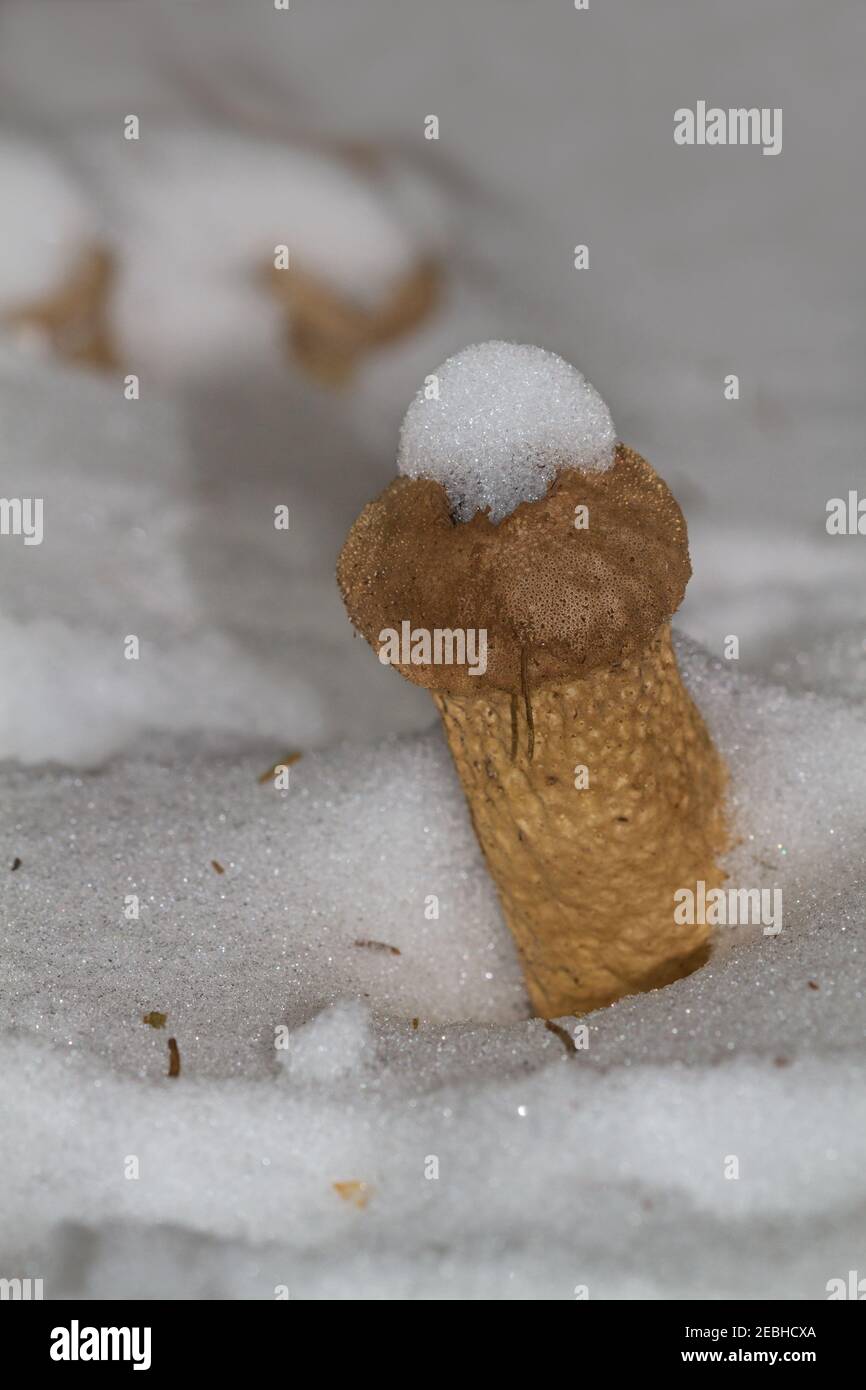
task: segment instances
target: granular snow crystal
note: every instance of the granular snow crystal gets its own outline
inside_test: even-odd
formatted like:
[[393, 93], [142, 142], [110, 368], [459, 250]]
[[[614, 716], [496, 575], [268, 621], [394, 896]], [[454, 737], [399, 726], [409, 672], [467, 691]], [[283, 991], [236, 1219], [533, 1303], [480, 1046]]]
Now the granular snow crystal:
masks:
[[434, 479], [446, 488], [456, 519], [467, 522], [478, 511], [488, 511], [492, 521], [498, 522], [520, 503], [543, 497], [557, 473], [563, 468], [606, 469], [613, 462], [616, 434], [607, 404], [581, 373], [558, 355], [535, 346], [493, 341], [466, 348], [447, 360], [425, 381], [405, 415], [397, 460], [401, 474]]

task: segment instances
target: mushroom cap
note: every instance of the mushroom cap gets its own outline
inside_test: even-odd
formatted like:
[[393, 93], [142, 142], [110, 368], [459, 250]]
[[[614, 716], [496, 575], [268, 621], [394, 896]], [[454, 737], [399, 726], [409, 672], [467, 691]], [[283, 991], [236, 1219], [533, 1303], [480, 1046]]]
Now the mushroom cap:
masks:
[[[534, 686], [581, 677], [600, 667], [610, 667], [645, 645], [680, 604], [691, 572], [684, 516], [667, 486], [642, 456], [620, 443], [610, 470], [562, 469], [543, 498], [522, 504], [496, 525], [482, 512], [463, 524], [454, 522], [445, 488], [431, 480], [399, 477], [363, 510], [350, 531], [338, 560], [337, 579], [353, 624], [378, 652], [386, 629], [400, 633], [403, 622], [427, 632], [485, 630], [487, 635], [486, 672], [472, 675], [467, 664], [393, 663], [412, 682], [445, 694], [482, 695], [486, 688], [518, 692], [525, 681]], [[577, 507], [587, 508], [588, 525], [576, 527]]]

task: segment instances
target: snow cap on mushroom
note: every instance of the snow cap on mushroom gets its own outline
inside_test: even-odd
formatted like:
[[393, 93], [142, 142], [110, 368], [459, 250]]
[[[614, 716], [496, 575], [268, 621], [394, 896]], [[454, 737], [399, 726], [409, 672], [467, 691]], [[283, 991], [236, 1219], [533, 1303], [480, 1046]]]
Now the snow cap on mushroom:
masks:
[[400, 438], [397, 467], [404, 476], [437, 480], [446, 490], [455, 520], [468, 522], [478, 511], [487, 512], [492, 522], [498, 523], [520, 503], [541, 499], [561, 469], [603, 470], [614, 462], [616, 434], [609, 410], [599, 394], [577, 369], [554, 353], [535, 346], [491, 341], [470, 346], [445, 361], [420, 389], [405, 415]]

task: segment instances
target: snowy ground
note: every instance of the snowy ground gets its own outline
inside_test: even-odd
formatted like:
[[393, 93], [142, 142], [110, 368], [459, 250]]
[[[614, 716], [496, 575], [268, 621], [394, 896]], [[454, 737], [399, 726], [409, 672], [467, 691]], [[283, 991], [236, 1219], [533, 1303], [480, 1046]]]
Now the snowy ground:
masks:
[[[640, 6], [417, 5], [410, 13], [382, 0], [271, 13], [265, 7], [65, 3], [0, 9], [0, 119], [66, 156], [130, 110], [177, 122], [219, 118], [287, 134], [317, 130], [381, 142], [420, 164], [455, 207], [451, 294], [435, 323], [368, 363], [353, 393], [336, 399], [267, 351], [256, 358], [241, 305], [237, 331], [248, 350], [127, 403], [118, 384], [0, 348], [0, 494], [45, 497], [44, 544], [0, 538], [0, 909], [1, 1275], [44, 1277], [48, 1296], [252, 1297], [451, 1298], [697, 1297], [824, 1298], [827, 1280], [866, 1268], [864, 961], [866, 957], [866, 538], [826, 536], [825, 501], [863, 484], [859, 248], [863, 195], [849, 181], [861, 104], [856, 7], [837, 4], [833, 26], [812, 5]], [[608, 399], [621, 436], [648, 456], [686, 508], [695, 575], [679, 620], [685, 675], [732, 769], [733, 881], [783, 888], [786, 924], [778, 937], [724, 930], [711, 964], [686, 981], [592, 1016], [587, 1049], [573, 1053], [527, 1011], [515, 962], [429, 702], [353, 640], [332, 578], [337, 549], [358, 508], [393, 475], [399, 419], [425, 373], [464, 342], [493, 335], [540, 341], [578, 364]], [[784, 151], [675, 149], [672, 109], [699, 98], [785, 107]], [[300, 752], [287, 793], [257, 779], [290, 749]], [[438, 147], [419, 138], [428, 111], [442, 119]], [[590, 271], [572, 270], [574, 243], [590, 244]], [[180, 1048], [181, 1077], [167, 1079], [169, 1036]], [[724, 401], [725, 373], [741, 375], [741, 400]], [[727, 635], [740, 637], [740, 661], [721, 659]], [[291, 507], [290, 531], [272, 527], [277, 504]], [[35, 61], [44, 76], [37, 93], [21, 77]], [[140, 660], [123, 659], [127, 635], [140, 637]], [[441, 897], [439, 921], [424, 918], [427, 895]]]

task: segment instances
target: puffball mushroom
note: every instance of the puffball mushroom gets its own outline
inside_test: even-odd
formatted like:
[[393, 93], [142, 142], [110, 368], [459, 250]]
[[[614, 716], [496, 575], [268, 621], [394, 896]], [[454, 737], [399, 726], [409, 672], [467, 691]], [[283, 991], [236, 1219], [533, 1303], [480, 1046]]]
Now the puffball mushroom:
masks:
[[[58, 356], [109, 369], [124, 359], [199, 372], [203, 364], [234, 358], [245, 315], [266, 327], [283, 319], [292, 357], [306, 374], [327, 385], [348, 383], [369, 353], [410, 333], [434, 313], [440, 298], [443, 204], [431, 186], [377, 151], [351, 157], [329, 141], [316, 148], [225, 131], [166, 127], [152, 131], [141, 158], [133, 161], [97, 144], [86, 179], [32, 142], [0, 133], [0, 185], [6, 194], [0, 265], [0, 327], [41, 341]], [[291, 268], [275, 269], [283, 250]]]
[[703, 880], [709, 888], [723, 882], [725, 770], [678, 670], [669, 627], [691, 573], [684, 517], [668, 488], [641, 456], [617, 441], [603, 400], [570, 364], [535, 347], [490, 342], [467, 349], [441, 366], [409, 409], [401, 434], [401, 476], [364, 509], [350, 531], [338, 561], [338, 579], [352, 622], [378, 652], [391, 633], [450, 634], [450, 654], [459, 649], [455, 633], [486, 632], [486, 661], [463, 665], [441, 658], [445, 646], [419, 640], [401, 644], [393, 662], [407, 679], [431, 689], [468, 802], [473, 825], [518, 948], [532, 1005], [545, 1018], [586, 1011], [687, 975], [707, 958], [709, 928], [674, 922], [674, 891]]

